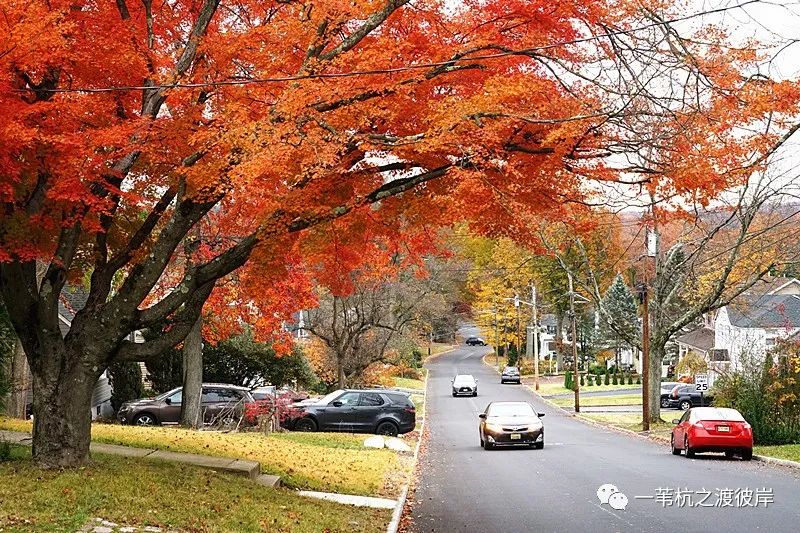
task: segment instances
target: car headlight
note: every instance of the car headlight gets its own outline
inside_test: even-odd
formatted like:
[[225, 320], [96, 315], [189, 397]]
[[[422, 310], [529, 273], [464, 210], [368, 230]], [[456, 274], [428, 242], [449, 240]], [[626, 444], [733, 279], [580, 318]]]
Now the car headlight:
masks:
[[486, 424], [485, 427], [486, 430], [496, 432], [502, 432], [502, 426], [498, 424]]

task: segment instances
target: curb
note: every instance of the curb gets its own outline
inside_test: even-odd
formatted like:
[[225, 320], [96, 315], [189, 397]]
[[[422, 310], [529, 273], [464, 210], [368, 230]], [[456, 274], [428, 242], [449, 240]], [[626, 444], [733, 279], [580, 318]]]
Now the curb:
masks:
[[[428, 404], [426, 400], [424, 405], [424, 409], [422, 422], [420, 426], [419, 438], [413, 454], [413, 468], [410, 476], [401, 493], [393, 512], [391, 520], [387, 527], [387, 533], [397, 533], [406, 503], [410, 486], [412, 482], [418, 464], [419, 450], [425, 434], [425, 428], [427, 417], [427, 408]], [[427, 398], [427, 390], [429, 378], [429, 369], [426, 369], [425, 386], [425, 395]], [[427, 359], [429, 360], [442, 354], [448, 352], [442, 352]], [[454, 348], [447, 351], [454, 351]]]
[[771, 464], [792, 468], [800, 468], [800, 462], [789, 460], [776, 458], [768, 456], [757, 455], [753, 455], [753, 459], [759, 461]]

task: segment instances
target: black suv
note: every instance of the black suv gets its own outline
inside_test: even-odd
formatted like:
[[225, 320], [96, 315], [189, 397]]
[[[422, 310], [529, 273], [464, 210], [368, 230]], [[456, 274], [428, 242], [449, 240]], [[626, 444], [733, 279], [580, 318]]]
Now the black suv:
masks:
[[393, 436], [413, 431], [416, 424], [414, 404], [406, 394], [398, 391], [378, 389], [380, 390], [338, 390], [329, 394], [316, 402], [297, 406], [301, 413], [287, 423], [288, 427], [298, 431], [328, 431], [374, 433]]
[[466, 339], [466, 344], [470, 346], [486, 346], [486, 343], [482, 338], [478, 337], [470, 337]]
[[684, 411], [696, 406], [711, 406], [713, 403], [713, 395], [706, 392], [702, 395], [696, 389], [694, 384], [687, 384], [685, 385], [676, 385], [673, 389], [669, 396], [669, 407], [679, 409]]

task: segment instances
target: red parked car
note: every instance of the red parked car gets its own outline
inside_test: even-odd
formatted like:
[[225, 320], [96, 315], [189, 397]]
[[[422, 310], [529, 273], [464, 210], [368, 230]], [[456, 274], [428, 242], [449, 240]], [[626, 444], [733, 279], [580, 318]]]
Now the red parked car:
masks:
[[730, 458], [739, 453], [745, 461], [751, 460], [753, 452], [753, 435], [751, 427], [736, 409], [709, 407], [697, 407], [686, 410], [681, 419], [672, 420], [676, 426], [672, 429], [671, 446], [673, 455], [680, 455], [683, 449], [687, 458], [693, 457], [696, 453], [709, 452], [723, 452]]

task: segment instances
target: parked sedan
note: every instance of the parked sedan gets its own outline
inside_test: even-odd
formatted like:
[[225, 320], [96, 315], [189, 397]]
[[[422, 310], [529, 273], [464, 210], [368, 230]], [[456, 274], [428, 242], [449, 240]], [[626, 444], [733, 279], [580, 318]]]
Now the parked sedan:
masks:
[[698, 406], [702, 407], [709, 406], [713, 403], [713, 396], [707, 392], [701, 396], [700, 392], [696, 391], [694, 384], [678, 384], [672, 390], [669, 397], [669, 407], [684, 410], [690, 409], [691, 407]]
[[491, 402], [483, 413], [479, 415], [480, 420], [479, 424], [480, 446], [489, 451], [496, 446], [504, 446], [525, 445], [540, 449], [544, 448], [544, 428], [541, 419], [545, 413], [537, 413], [528, 402]]
[[680, 455], [683, 450], [687, 458], [693, 457], [696, 453], [709, 452], [723, 452], [730, 458], [739, 453], [745, 461], [751, 460], [753, 452], [753, 435], [751, 426], [737, 410], [729, 408], [698, 407], [687, 410], [680, 419], [672, 420], [676, 426], [672, 429], [671, 442], [672, 455]]
[[312, 403], [301, 402], [293, 406], [299, 410], [299, 415], [288, 423], [288, 428], [300, 431], [331, 431], [373, 433], [394, 436], [412, 431], [416, 424], [416, 413], [414, 404], [405, 393], [389, 390], [337, 390]]
[[466, 344], [470, 346], [486, 346], [487, 344], [484, 339], [483, 339], [479, 337], [470, 337], [466, 340]]
[[456, 375], [452, 381], [451, 379], [452, 389], [452, 396], [455, 397], [460, 395], [477, 396], [478, 394], [477, 380], [471, 375]]
[[520, 384], [521, 380], [520, 372], [518, 368], [513, 366], [506, 366], [501, 374], [501, 384], [508, 382]]
[[[180, 422], [182, 399], [182, 386], [150, 399], [141, 399], [125, 402], [120, 408], [117, 414], [117, 418], [121, 423], [145, 426], [164, 424], [176, 424]], [[244, 404], [255, 401], [247, 388], [226, 384], [209, 384], [203, 384], [201, 400], [201, 407], [204, 423], [209, 423], [223, 415], [225, 410], [231, 410], [231, 415], [237, 418], [243, 415], [244, 409]]]

